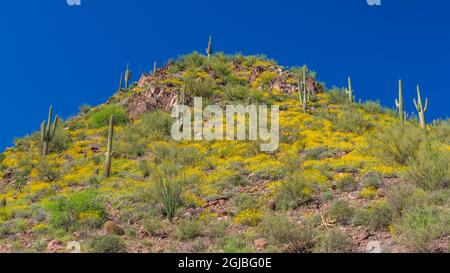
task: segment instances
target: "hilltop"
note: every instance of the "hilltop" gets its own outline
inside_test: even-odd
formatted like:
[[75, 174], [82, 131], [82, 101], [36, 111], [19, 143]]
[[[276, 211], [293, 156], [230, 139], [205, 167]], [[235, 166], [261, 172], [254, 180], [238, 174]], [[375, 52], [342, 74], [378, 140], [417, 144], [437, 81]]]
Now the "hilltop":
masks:
[[[44, 139], [39, 131], [15, 141], [15, 146], [0, 154], [0, 252], [76, 252], [79, 244], [82, 252], [412, 252], [448, 252], [450, 231], [450, 122], [439, 120], [429, 124], [422, 123], [414, 117], [406, 117], [373, 101], [361, 102], [356, 99], [358, 94], [346, 93], [353, 88], [328, 88], [318, 80], [315, 72], [305, 67], [287, 69], [262, 56], [227, 55], [217, 53], [207, 57], [195, 52], [167, 62], [165, 66], [140, 76], [137, 82], [129, 83], [132, 72], [128, 67], [120, 81], [120, 87], [106, 103], [94, 107], [83, 105], [78, 115], [65, 121], [61, 120], [52, 128], [52, 118], [44, 126]], [[170, 134], [172, 124], [171, 107], [181, 99], [190, 107], [194, 96], [203, 98], [205, 104], [256, 104], [279, 105], [280, 127], [280, 147], [274, 152], [260, 152], [260, 141], [173, 141]], [[103, 176], [108, 145], [110, 114], [114, 114], [114, 136], [112, 140], [111, 174]], [[49, 150], [43, 153], [45, 142]]]

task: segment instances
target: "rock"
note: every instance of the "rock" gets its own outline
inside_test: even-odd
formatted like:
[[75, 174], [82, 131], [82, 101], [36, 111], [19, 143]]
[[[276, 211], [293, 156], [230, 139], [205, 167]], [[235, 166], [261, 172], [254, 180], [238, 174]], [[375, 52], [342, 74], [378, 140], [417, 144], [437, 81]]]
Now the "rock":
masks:
[[95, 153], [99, 153], [101, 149], [101, 145], [95, 143], [91, 143], [90, 145], [89, 143], [89, 147], [91, 151]]
[[262, 239], [258, 239], [254, 241], [254, 246], [258, 249], [265, 248], [267, 244], [267, 241], [265, 239], [261, 238]]
[[269, 208], [274, 211], [276, 210], [276, 203], [274, 199], [272, 199], [268, 201], [267, 206]]
[[4, 198], [2, 199], [1, 199], [0, 203], [0, 207], [5, 207], [6, 205], [6, 199]]
[[248, 176], [248, 180], [252, 182], [256, 182], [258, 179], [257, 175], [253, 173]]
[[68, 243], [66, 247], [66, 250], [71, 253], [81, 253], [81, 246], [79, 242], [75, 241], [72, 241]]
[[47, 246], [47, 250], [51, 252], [56, 252], [65, 249], [64, 244], [64, 243], [58, 240], [53, 240], [49, 242]]
[[348, 194], [348, 198], [351, 200], [355, 200], [359, 198], [359, 194], [357, 192], [353, 192]]
[[113, 235], [118, 235], [120, 236], [125, 234], [123, 233], [125, 233], [123, 228], [119, 226], [116, 222], [111, 221], [107, 221], [104, 226], [104, 231], [106, 234]]
[[369, 241], [366, 247], [366, 253], [380, 253], [382, 252], [381, 247], [381, 245], [379, 241]]

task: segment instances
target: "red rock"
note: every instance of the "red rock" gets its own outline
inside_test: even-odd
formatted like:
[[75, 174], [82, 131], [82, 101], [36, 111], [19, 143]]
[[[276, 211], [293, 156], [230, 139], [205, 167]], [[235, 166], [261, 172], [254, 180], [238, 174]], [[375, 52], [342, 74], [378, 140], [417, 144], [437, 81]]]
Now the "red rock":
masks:
[[58, 240], [53, 240], [49, 242], [47, 246], [48, 251], [55, 252], [65, 249], [64, 243]]
[[262, 239], [258, 239], [254, 241], [254, 243], [255, 247], [259, 249], [260, 248], [265, 248], [267, 245], [267, 241], [265, 239], [261, 238]]

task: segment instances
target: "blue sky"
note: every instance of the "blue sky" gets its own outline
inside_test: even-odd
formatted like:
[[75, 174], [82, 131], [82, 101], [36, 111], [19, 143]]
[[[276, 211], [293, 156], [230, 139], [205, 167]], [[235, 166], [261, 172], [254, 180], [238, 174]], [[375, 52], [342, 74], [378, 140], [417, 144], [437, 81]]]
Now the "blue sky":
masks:
[[329, 86], [344, 86], [348, 75], [352, 76], [357, 98], [379, 100], [386, 106], [393, 106], [397, 91], [397, 79], [403, 78], [407, 111], [415, 111], [412, 101], [416, 84], [421, 84], [423, 96], [431, 99], [427, 119], [449, 116], [450, 58], [450, 2], [443, 0], [381, 0], [382, 6], [376, 7], [367, 5], [366, 0], [338, 0], [216, 1], [207, 0], [191, 1], [99, 0], [81, 0], [81, 7], [68, 6], [65, 0], [16, 0], [3, 2], [0, 9], [0, 85], [2, 105], [0, 112], [1, 131], [0, 138], [0, 150], [11, 145], [13, 139], [35, 131], [46, 117], [49, 104], [53, 104], [56, 113], [66, 118], [77, 113], [80, 105], [85, 103], [95, 105], [103, 102], [116, 90], [121, 72], [129, 61], [136, 81], [140, 72], [151, 70], [154, 60], [161, 64], [168, 59], [197, 50], [203, 53], [209, 35], [213, 35], [215, 49], [226, 53], [265, 54], [286, 66], [307, 64], [318, 72], [319, 79]]

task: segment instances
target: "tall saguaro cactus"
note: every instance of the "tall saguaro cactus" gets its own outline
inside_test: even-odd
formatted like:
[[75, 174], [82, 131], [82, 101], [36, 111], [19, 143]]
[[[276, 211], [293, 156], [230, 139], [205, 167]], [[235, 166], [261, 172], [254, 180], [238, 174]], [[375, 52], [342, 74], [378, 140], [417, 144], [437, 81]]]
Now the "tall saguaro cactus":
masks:
[[123, 87], [123, 73], [121, 73], [120, 77], [119, 88], [119, 92], [122, 91]]
[[157, 62], [154, 62], [153, 71], [153, 75], [156, 75], [157, 67]]
[[111, 164], [113, 152], [112, 149], [113, 138], [114, 130], [114, 115], [111, 115], [110, 118], [108, 134], [108, 136], [107, 151], [105, 155], [106, 156], [105, 161], [104, 177], [109, 177], [111, 172]]
[[213, 54], [212, 39], [211, 35], [210, 37], [209, 35], [208, 48], [207, 46], [206, 51], [208, 59], [209, 59], [211, 54]]
[[304, 113], [308, 112], [307, 111], [307, 105], [309, 98], [308, 98], [306, 82], [306, 66], [304, 66], [303, 69], [303, 79], [301, 83], [300, 81], [300, 77], [298, 82], [299, 90], [299, 96], [300, 104], [302, 108]]
[[354, 98], [353, 93], [352, 84], [351, 77], [348, 77], [348, 87], [346, 91], [347, 95], [348, 94], [350, 102], [352, 103], [354, 102]]
[[52, 116], [53, 108], [54, 107], [50, 106], [48, 115], [48, 119], [47, 124], [44, 120], [41, 124], [41, 140], [43, 144], [42, 151], [42, 157], [45, 157], [48, 153], [50, 143], [53, 139], [55, 135], [56, 129], [57, 124], [59, 119], [57, 115], [55, 116], [53, 124], [51, 124], [51, 120]]
[[397, 108], [398, 108], [400, 120], [403, 122], [401, 123], [405, 123], [406, 119], [406, 113], [404, 110], [404, 102], [402, 90], [402, 80], [399, 80], [398, 86], [399, 85], [398, 89], [399, 95], [398, 99], [395, 99], [395, 103]]
[[426, 129], [426, 127], [425, 112], [427, 111], [428, 103], [428, 98], [426, 98], [424, 107], [422, 104], [422, 103], [419, 84], [418, 86], [417, 84], [417, 95], [418, 97], [416, 102], [416, 99], [413, 99], [414, 104], [418, 112], [420, 124], [421, 128]]
[[130, 69], [129, 68], [129, 63], [127, 63], [127, 67], [125, 73], [125, 88], [126, 90], [129, 86], [129, 82], [131, 78], [132, 73]]

